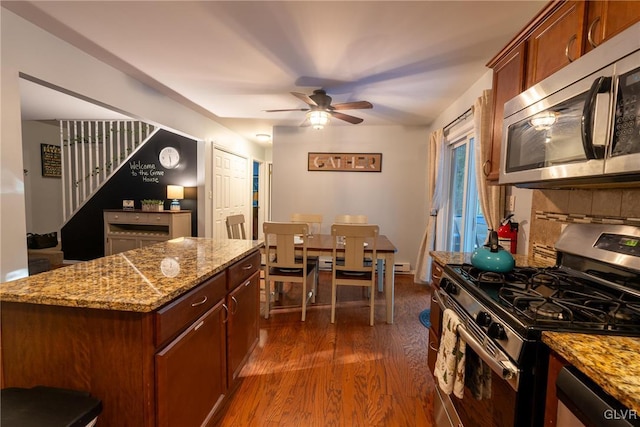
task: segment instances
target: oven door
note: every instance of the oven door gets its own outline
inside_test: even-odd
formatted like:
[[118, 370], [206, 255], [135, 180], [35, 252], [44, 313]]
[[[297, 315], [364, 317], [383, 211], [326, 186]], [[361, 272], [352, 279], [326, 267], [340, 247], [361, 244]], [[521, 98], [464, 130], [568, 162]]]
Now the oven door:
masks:
[[501, 153], [500, 184], [518, 184], [535, 187], [534, 183], [582, 178], [603, 175], [605, 150], [608, 142], [608, 124], [611, 111], [611, 84], [614, 67], [609, 66], [549, 95], [530, 90], [519, 96], [527, 98], [528, 106], [504, 119], [504, 139]]
[[[486, 363], [486, 367], [490, 369], [490, 379], [484, 386], [484, 396], [477, 397], [478, 389], [465, 380], [470, 385], [465, 385], [463, 398], [459, 399], [452, 394], [447, 395], [438, 389], [438, 395], [442, 401], [436, 403], [436, 413], [443, 411], [447, 413], [450, 425], [458, 427], [459, 423], [465, 427], [516, 427], [533, 426], [542, 420], [532, 415], [532, 400], [530, 378], [522, 375], [516, 367], [505, 361], [508, 357], [503, 354], [492, 355], [484, 349], [485, 345], [481, 342], [487, 339], [478, 339], [475, 333], [466, 328], [459, 331], [461, 337], [466, 343], [467, 365], [471, 358], [477, 356], [479, 361]], [[459, 313], [460, 307], [445, 294], [441, 296], [441, 291], [434, 293], [435, 302], [442, 310], [450, 308]]]

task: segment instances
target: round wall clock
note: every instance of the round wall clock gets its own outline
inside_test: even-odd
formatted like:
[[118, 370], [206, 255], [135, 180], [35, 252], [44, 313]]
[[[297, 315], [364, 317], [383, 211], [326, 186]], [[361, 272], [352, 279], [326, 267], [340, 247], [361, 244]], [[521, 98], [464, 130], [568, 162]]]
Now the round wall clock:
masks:
[[177, 167], [180, 161], [180, 154], [178, 150], [173, 147], [169, 146], [162, 149], [159, 154], [159, 159], [160, 163], [163, 167], [168, 169], [172, 169]]

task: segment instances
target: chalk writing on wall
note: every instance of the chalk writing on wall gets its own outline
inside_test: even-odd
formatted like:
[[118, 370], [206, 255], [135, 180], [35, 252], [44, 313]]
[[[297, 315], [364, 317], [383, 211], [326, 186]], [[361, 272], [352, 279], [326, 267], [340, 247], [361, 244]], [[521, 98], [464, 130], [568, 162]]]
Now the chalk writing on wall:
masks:
[[60, 146], [48, 144], [41, 144], [41, 169], [43, 177], [50, 177], [61, 178], [61, 151]]
[[165, 171], [158, 169], [155, 163], [143, 163], [140, 161], [133, 161], [129, 163], [130, 172], [132, 177], [139, 177], [143, 183], [159, 183], [160, 177], [164, 176]]

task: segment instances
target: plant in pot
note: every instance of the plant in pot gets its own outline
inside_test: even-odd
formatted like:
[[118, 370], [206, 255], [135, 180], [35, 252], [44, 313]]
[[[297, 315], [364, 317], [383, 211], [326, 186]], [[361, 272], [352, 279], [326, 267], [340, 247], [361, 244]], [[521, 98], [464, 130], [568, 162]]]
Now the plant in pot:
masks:
[[151, 199], [143, 199], [142, 201], [141, 199], [142, 210], [145, 211], [163, 211], [164, 209], [164, 202], [163, 200]]

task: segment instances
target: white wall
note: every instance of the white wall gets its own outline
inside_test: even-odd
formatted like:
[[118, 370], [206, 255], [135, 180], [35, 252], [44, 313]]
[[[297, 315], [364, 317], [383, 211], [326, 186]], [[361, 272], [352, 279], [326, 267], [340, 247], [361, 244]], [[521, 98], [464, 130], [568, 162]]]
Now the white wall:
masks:
[[24, 169], [28, 171], [24, 177], [26, 214], [26, 231], [34, 233], [46, 233], [55, 231], [59, 233], [62, 225], [62, 187], [60, 178], [42, 177], [41, 168], [41, 144], [59, 145], [60, 131], [58, 124], [53, 122], [31, 121], [24, 121], [22, 129], [23, 141], [23, 153]]
[[[1, 113], [0, 144], [0, 282], [27, 275], [26, 227], [20, 106], [19, 73], [23, 73], [70, 92], [80, 94], [134, 118], [154, 124], [194, 139], [218, 144], [239, 153], [245, 152], [251, 156], [259, 158], [264, 156], [264, 151], [213, 120], [168, 98], [149, 87], [44, 31], [5, 9], [0, 7], [0, 31], [2, 68], [0, 94]], [[210, 190], [210, 179], [205, 178], [203, 191], [206, 195]], [[208, 203], [201, 211], [207, 216]], [[205, 167], [204, 158], [200, 166]]]
[[[273, 171], [272, 220], [285, 222], [293, 212], [306, 213], [319, 213], [324, 215], [323, 232], [327, 233], [337, 214], [367, 214], [371, 223], [379, 224], [382, 235], [386, 234], [397, 249], [396, 262], [410, 262], [413, 269], [421, 237], [426, 226], [426, 175], [427, 133], [425, 127], [380, 126], [329, 126], [319, 132], [310, 128], [288, 127], [275, 127], [273, 138]], [[308, 152], [382, 153], [382, 172], [315, 172], [307, 170]]]

